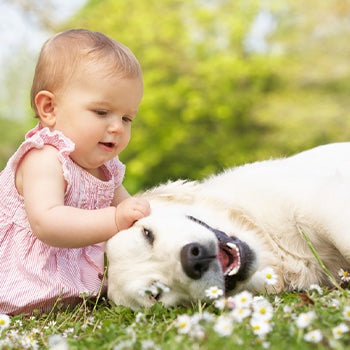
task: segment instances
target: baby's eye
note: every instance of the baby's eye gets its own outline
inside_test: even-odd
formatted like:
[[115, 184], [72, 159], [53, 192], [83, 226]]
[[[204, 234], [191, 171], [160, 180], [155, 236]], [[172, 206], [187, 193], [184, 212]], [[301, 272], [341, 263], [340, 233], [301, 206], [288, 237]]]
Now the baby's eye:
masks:
[[132, 118], [128, 116], [123, 116], [122, 119], [124, 122], [132, 122]]
[[97, 115], [102, 116], [103, 116], [107, 115], [108, 111], [104, 110], [96, 110], [94, 111]]

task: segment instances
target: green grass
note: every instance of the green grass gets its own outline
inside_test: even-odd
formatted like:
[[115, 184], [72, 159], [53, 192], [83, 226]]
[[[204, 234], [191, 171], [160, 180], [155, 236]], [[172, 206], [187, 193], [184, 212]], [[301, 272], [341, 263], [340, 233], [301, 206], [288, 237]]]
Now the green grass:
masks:
[[[0, 337], [0, 349], [119, 349], [209, 349], [262, 349], [266, 347], [270, 349], [350, 349], [350, 331], [345, 332], [339, 339], [334, 339], [333, 328], [343, 323], [350, 327], [349, 317], [343, 314], [344, 308], [350, 305], [348, 290], [323, 290], [322, 295], [314, 290], [303, 293], [293, 293], [276, 296], [266, 296], [273, 307], [272, 329], [263, 340], [253, 333], [250, 323], [251, 315], [240, 322], [232, 322], [233, 327], [229, 336], [221, 336], [214, 326], [221, 315], [230, 317], [231, 309], [220, 310], [213, 305], [205, 305], [198, 303], [189, 308], [165, 308], [160, 303], [149, 309], [144, 309], [134, 312], [127, 308], [113, 305], [104, 299], [95, 305], [93, 301], [85, 300], [73, 310], [59, 310], [55, 312], [27, 317], [23, 315], [12, 317], [9, 327], [2, 331]], [[202, 320], [195, 326], [197, 331], [182, 329], [182, 334], [176, 322], [177, 317], [184, 314], [192, 315], [212, 315], [210, 320]], [[316, 317], [306, 329], [298, 328], [296, 321], [299, 314], [314, 310]], [[304, 334], [318, 328], [323, 334], [322, 342], [314, 343], [304, 341]], [[52, 342], [58, 340], [55, 348]]]

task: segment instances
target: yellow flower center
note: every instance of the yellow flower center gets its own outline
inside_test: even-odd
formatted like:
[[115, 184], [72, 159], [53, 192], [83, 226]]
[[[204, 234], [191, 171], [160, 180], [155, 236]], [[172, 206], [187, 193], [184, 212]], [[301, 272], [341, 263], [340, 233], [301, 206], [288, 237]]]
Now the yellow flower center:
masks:
[[272, 274], [271, 273], [267, 273], [266, 276], [267, 279], [271, 279], [272, 278]]
[[2, 319], [0, 319], [0, 325], [4, 325], [5, 323], [6, 322]]

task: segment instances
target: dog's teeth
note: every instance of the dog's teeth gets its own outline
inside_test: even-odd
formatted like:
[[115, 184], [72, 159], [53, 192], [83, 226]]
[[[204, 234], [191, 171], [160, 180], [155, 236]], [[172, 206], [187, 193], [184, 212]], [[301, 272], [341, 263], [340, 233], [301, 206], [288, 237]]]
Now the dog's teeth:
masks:
[[230, 276], [231, 276], [237, 273], [239, 269], [239, 266], [237, 266], [231, 270], [228, 274]]
[[233, 243], [232, 242], [229, 242], [225, 244], [232, 249], [233, 249], [237, 250], [237, 246]]

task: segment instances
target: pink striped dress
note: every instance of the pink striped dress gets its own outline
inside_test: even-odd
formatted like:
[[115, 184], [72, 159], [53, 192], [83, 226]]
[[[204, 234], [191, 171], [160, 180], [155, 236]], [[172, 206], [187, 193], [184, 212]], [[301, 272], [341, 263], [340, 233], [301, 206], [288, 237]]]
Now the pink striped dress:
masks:
[[115, 188], [120, 185], [124, 177], [125, 167], [117, 158], [110, 161], [102, 167], [109, 181], [102, 181], [93, 176], [80, 167], [70, 159], [69, 154], [74, 148], [74, 143], [58, 131], [50, 132], [48, 128], [43, 128], [39, 125], [27, 133], [25, 140], [16, 152], [9, 160], [7, 166], [0, 174], [0, 259], [1, 263], [0, 272], [0, 313], [12, 314], [30, 313], [35, 309], [46, 312], [50, 310], [60, 296], [60, 304], [73, 305], [82, 300], [78, 297], [83, 293], [87, 295], [97, 295], [101, 287], [101, 282], [104, 270], [104, 244], [102, 243], [82, 248], [60, 248], [49, 246], [38, 239], [31, 230], [24, 207], [24, 201], [22, 196], [18, 194], [15, 185], [15, 172], [23, 156], [33, 148], [41, 148], [45, 145], [52, 145], [59, 150], [58, 157], [61, 163], [66, 184], [65, 199], [65, 205], [86, 209], [96, 209], [110, 206]]

